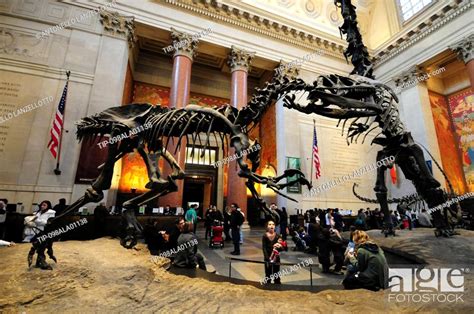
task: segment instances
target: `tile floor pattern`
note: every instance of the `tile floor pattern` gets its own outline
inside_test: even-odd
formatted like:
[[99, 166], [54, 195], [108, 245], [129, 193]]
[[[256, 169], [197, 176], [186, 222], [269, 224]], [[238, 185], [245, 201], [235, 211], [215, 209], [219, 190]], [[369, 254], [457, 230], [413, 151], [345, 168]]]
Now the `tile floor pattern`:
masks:
[[[226, 257], [235, 257], [229, 253], [234, 250], [232, 242], [226, 242], [223, 249], [216, 248], [214, 249], [209, 248], [209, 238], [205, 241], [205, 230], [201, 225], [197, 227], [198, 247], [199, 251], [204, 256], [208, 271], [216, 270], [217, 275], [229, 276], [229, 261]], [[244, 243], [240, 246], [241, 255], [236, 257], [250, 260], [263, 261], [262, 245], [261, 241], [264, 230], [263, 228], [251, 229], [243, 230]], [[261, 264], [240, 262], [232, 261], [232, 277], [242, 279], [258, 282], [264, 279], [264, 266]], [[297, 264], [309, 258], [313, 259], [313, 264], [318, 264], [318, 260], [317, 256], [299, 252], [293, 251], [294, 244], [290, 236], [287, 242], [289, 247], [288, 251], [281, 254], [281, 262], [288, 263]], [[310, 286], [310, 274], [309, 267], [301, 267], [287, 275], [282, 276], [281, 280], [283, 284], [300, 285], [305, 285]], [[343, 276], [330, 274], [322, 274], [320, 266], [317, 265], [312, 267], [313, 275], [313, 285], [337, 285], [341, 283]], [[282, 269], [292, 267], [290, 266], [282, 266]]]

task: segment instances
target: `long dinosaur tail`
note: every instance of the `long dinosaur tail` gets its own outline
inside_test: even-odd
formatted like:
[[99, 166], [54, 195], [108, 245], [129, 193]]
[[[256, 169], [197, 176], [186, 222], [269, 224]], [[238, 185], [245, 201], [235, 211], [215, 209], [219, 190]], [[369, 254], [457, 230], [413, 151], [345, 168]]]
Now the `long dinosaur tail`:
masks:
[[[424, 200], [416, 193], [399, 198], [395, 198], [389, 199], [386, 201], [390, 204], [405, 203], [411, 204], [415, 202], [422, 201]], [[367, 198], [360, 195], [356, 192], [356, 188], [359, 184], [355, 183], [353, 185], [353, 193], [356, 197], [362, 201], [369, 203], [379, 203], [378, 200], [374, 199]]]
[[335, 5], [340, 8], [344, 21], [343, 25], [340, 27], [341, 39], [345, 33], [346, 37], [346, 41], [348, 42], [348, 46], [344, 53], [346, 60], [350, 57], [354, 68], [351, 74], [355, 74], [373, 79], [374, 79], [373, 72], [373, 66], [368, 54], [367, 48], [363, 43], [362, 37], [358, 27], [356, 11], [350, 0], [335, 0]]

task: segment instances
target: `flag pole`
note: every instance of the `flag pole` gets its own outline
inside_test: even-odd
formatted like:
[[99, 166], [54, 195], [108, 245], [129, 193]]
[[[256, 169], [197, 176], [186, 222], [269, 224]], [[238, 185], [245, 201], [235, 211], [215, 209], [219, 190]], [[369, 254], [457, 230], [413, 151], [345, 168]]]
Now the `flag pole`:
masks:
[[315, 119], [313, 119], [313, 134], [311, 154], [312, 158], [311, 156], [311, 172], [310, 176], [311, 180], [310, 182], [311, 186], [312, 184], [313, 176], [312, 178], [313, 172], [313, 168], [314, 160], [313, 160], [314, 158], [313, 153], [314, 137], [315, 121]]
[[[63, 125], [61, 129], [61, 131], [58, 148], [58, 154], [56, 166], [56, 170], [55, 168], [54, 171], [55, 175], [59, 175], [61, 174], [61, 170], [59, 168], [61, 152], [62, 142], [63, 135], [64, 129], [65, 119], [65, 115], [66, 111], [64, 107], [63, 120]], [[68, 69], [68, 71], [66, 71], [67, 78], [66, 82], [66, 86], [68, 85], [70, 74], [71, 73]]]

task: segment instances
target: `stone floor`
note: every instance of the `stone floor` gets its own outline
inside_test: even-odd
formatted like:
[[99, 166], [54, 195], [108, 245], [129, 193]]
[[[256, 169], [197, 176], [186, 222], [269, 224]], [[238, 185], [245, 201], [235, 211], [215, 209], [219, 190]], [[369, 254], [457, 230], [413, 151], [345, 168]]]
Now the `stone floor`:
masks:
[[[234, 250], [232, 242], [226, 242], [223, 249], [216, 248], [212, 249], [208, 246], [209, 240], [205, 240], [205, 233], [203, 228], [198, 228], [197, 233], [199, 244], [198, 248], [205, 258], [206, 264], [209, 270], [216, 270], [216, 273], [225, 276], [229, 276], [229, 257], [235, 257], [229, 253]], [[297, 264], [308, 259], [312, 259], [314, 267], [312, 267], [313, 277], [313, 285], [339, 285], [343, 276], [330, 274], [322, 274], [320, 266], [318, 266], [318, 260], [317, 256], [299, 252], [293, 251], [294, 243], [289, 237], [288, 241], [289, 251], [281, 253], [281, 263]], [[244, 242], [241, 246], [241, 255], [236, 257], [243, 259], [257, 261], [263, 261], [263, 257], [261, 240], [264, 232], [264, 228], [243, 229], [243, 234]], [[264, 268], [263, 264], [259, 264], [233, 261], [231, 273], [233, 278], [243, 279], [258, 282], [264, 278]], [[310, 286], [310, 267], [304, 267], [282, 277], [281, 280], [283, 284]], [[282, 269], [292, 267], [291, 266], [282, 266]]]

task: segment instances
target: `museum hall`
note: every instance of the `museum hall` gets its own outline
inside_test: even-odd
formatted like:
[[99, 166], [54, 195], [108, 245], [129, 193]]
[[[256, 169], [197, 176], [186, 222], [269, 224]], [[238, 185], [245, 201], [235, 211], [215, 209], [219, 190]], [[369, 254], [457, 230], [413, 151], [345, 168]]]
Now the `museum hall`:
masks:
[[[0, 2], [0, 262], [1, 273], [0, 311], [33, 313], [72, 312], [209, 312], [213, 313], [280, 312], [470, 312], [474, 308], [472, 267], [474, 262], [474, 2], [470, 0], [5, 0]], [[421, 269], [431, 270], [436, 277], [425, 278]], [[426, 282], [438, 278], [441, 285]], [[414, 286], [407, 290], [408, 279]]]

